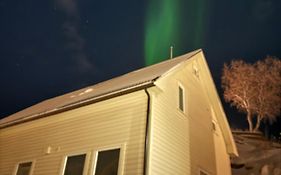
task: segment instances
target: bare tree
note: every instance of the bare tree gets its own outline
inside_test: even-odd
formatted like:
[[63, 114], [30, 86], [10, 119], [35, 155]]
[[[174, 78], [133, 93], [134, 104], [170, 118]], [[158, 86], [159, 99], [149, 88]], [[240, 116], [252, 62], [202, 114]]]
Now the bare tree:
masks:
[[[248, 64], [241, 60], [236, 60], [232, 61], [229, 65], [224, 64], [222, 79], [222, 86], [224, 91], [224, 95], [225, 101], [236, 107], [240, 111], [247, 113], [247, 119], [249, 126], [249, 131], [253, 132], [258, 130], [260, 126], [262, 120], [268, 120], [271, 122], [275, 120], [277, 116], [280, 116], [281, 106], [281, 62], [278, 58], [268, 57], [262, 61], [258, 61], [254, 64]], [[256, 123], [254, 129], [252, 119], [256, 116]]]
[[255, 107], [254, 111], [256, 115], [257, 119], [256, 125], [254, 129], [255, 132], [259, 129], [261, 121], [264, 120], [269, 120], [270, 122], [275, 121], [277, 116], [280, 116], [281, 104], [281, 61], [276, 58], [268, 57], [267, 58], [261, 61], [256, 62], [254, 66], [255, 66], [255, 85], [257, 93], [257, 97], [256, 95], [254, 102], [255, 102]]
[[253, 123], [252, 121], [254, 105], [254, 98], [256, 94], [254, 82], [254, 68], [252, 65], [248, 64], [241, 60], [234, 60], [236, 61], [231, 61], [230, 65], [224, 64], [222, 79], [222, 87], [224, 91], [224, 96], [225, 100], [231, 104], [231, 105], [236, 107], [239, 111], [245, 112], [247, 115], [247, 119], [249, 127], [249, 129], [252, 133], [253, 129]]

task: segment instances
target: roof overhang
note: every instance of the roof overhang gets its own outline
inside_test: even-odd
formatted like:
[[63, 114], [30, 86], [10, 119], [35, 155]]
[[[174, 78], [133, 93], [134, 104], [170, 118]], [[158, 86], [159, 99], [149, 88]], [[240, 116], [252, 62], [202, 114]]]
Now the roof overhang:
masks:
[[93, 97], [86, 99], [84, 99], [80, 101], [57, 108], [39, 113], [38, 113], [20, 118], [16, 120], [13, 120], [9, 122], [1, 123], [0, 125], [0, 129], [8, 127], [22, 123], [46, 117], [60, 113], [71, 110], [88, 105], [102, 101], [116, 97], [126, 94], [138, 91], [144, 89], [154, 86], [154, 82], [156, 79], [148, 81], [136, 85], [120, 89], [110, 92]]

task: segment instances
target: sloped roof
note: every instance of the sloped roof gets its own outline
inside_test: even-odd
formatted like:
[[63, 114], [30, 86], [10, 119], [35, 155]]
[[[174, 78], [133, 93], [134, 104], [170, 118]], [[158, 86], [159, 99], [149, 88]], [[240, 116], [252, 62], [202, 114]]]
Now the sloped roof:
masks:
[[146, 85], [151, 84], [158, 78], [182, 62], [202, 51], [199, 49], [181, 56], [150, 66], [137, 70], [115, 78], [82, 89], [49, 99], [32, 106], [9, 116], [0, 120], [0, 128], [8, 126], [14, 123], [16, 123], [49, 114], [60, 110], [69, 106], [75, 106], [75, 104], [80, 104], [88, 101], [94, 98], [97, 99], [97, 98], [106, 96], [107, 94], [111, 94], [119, 92], [123, 90], [139, 87]]

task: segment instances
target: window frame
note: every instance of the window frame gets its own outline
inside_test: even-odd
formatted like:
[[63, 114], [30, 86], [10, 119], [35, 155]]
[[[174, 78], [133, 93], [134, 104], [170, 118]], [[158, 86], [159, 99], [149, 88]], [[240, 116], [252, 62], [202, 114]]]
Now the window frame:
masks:
[[[187, 113], [186, 104], [186, 91], [184, 86], [179, 82], [178, 81], [177, 90], [177, 108], [180, 112], [185, 114]], [[181, 101], [180, 96], [180, 89], [182, 89], [182, 95], [183, 109], [180, 108], [180, 99]]]
[[18, 169], [20, 164], [24, 163], [28, 163], [31, 162], [31, 166], [29, 175], [33, 175], [35, 164], [36, 160], [35, 162], [35, 159], [28, 159], [30, 160], [26, 160], [17, 162], [16, 166], [15, 167], [13, 175], [17, 175]]
[[90, 158], [90, 152], [84, 151], [82, 152], [77, 152], [64, 155], [64, 157], [63, 157], [61, 165], [62, 165], [60, 171], [60, 175], [64, 175], [67, 162], [68, 157], [82, 155], [86, 154], [84, 155], [86, 155], [84, 163], [83, 171], [82, 175], [87, 175], [88, 169]]
[[120, 144], [122, 145], [118, 145], [103, 147], [101, 147], [95, 150], [93, 156], [93, 160], [91, 166], [92, 169], [90, 174], [93, 175], [95, 175], [96, 171], [96, 169], [98, 158], [98, 153], [103, 151], [107, 151], [116, 149], [120, 149], [119, 155], [118, 168], [118, 173], [116, 174], [120, 175], [123, 175], [124, 171], [124, 167], [125, 151], [126, 145], [124, 144]]

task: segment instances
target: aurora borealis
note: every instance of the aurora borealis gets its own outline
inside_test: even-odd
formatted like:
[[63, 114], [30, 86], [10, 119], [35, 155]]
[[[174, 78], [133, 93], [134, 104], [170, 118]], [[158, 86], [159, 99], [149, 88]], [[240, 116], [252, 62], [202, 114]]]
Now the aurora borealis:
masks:
[[169, 51], [170, 46], [174, 46], [174, 56], [178, 55], [182, 53], [186, 52], [186, 44], [195, 49], [203, 47], [204, 41], [207, 14], [208, 10], [207, 0], [193, 0], [186, 2], [183, 0], [150, 0], [148, 5], [145, 22], [145, 39], [144, 44], [145, 60], [145, 64], [148, 65], [156, 63], [168, 58], [169, 58]]
[[151, 0], [148, 8], [148, 12], [146, 17], [145, 34], [145, 60], [145, 64], [148, 65], [158, 62], [164, 59], [169, 57], [169, 49], [171, 45], [176, 45], [179, 39], [178, 37], [179, 15], [179, 0], [172, 1], [168, 0], [160, 1], [162, 0]]

